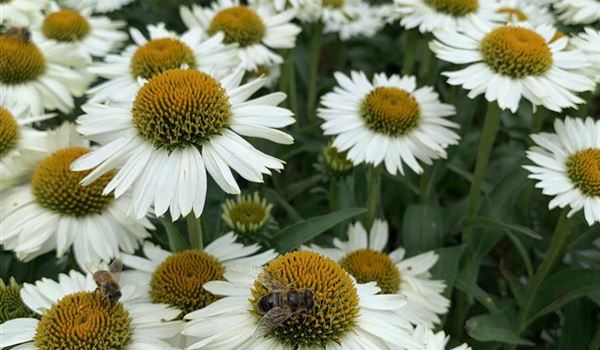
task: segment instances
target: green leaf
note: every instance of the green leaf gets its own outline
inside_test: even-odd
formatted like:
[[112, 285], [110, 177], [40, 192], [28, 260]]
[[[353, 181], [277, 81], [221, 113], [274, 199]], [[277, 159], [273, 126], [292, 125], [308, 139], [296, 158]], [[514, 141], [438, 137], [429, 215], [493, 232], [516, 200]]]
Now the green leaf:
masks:
[[403, 225], [403, 230], [404, 246], [410, 256], [435, 249], [442, 246], [443, 231], [443, 227], [441, 215], [438, 209], [430, 206], [418, 205], [410, 205], [406, 210], [404, 214]]
[[494, 298], [487, 293], [475, 283], [471, 283], [463, 276], [459, 276], [456, 282], [456, 288], [474, 298], [491, 312], [493, 313], [498, 311]]
[[590, 269], [574, 268], [558, 272], [551, 276], [541, 284], [538, 294], [535, 299], [533, 309], [536, 313], [526, 322], [529, 324], [538, 318], [557, 310], [566, 304], [578, 298], [598, 293], [600, 289], [600, 269]]
[[436, 252], [439, 257], [438, 261], [431, 270], [430, 270], [434, 279], [443, 279], [446, 283], [446, 288], [443, 293], [448, 299], [452, 293], [452, 292], [458, 271], [460, 260], [465, 248], [464, 244], [459, 246], [437, 249]]
[[300, 195], [309, 191], [317, 185], [323, 180], [323, 175], [318, 174], [308, 178], [291, 184], [286, 187], [284, 191], [286, 193], [286, 197], [292, 200], [296, 197]]
[[500, 229], [504, 230], [505, 229], [518, 234], [522, 234], [529, 237], [534, 239], [541, 240], [542, 238], [541, 236], [529, 228], [524, 226], [513, 224], [508, 224], [494, 218], [478, 216], [468, 216], [463, 219], [462, 224], [464, 226], [469, 226], [488, 227]]
[[508, 230], [504, 230], [504, 232], [508, 238], [515, 247], [520, 256], [524, 263], [529, 277], [533, 276], [534, 272], [533, 263], [532, 263], [527, 250], [524, 246], [522, 242], [513, 234]]
[[565, 307], [563, 312], [561, 332], [558, 341], [558, 350], [586, 349], [590, 343], [596, 322], [594, 322], [594, 318], [595, 311], [590, 301], [584, 299], [580, 299], [571, 303]]
[[340, 210], [326, 215], [311, 218], [297, 222], [279, 231], [273, 238], [273, 246], [280, 252], [284, 252], [292, 250], [304, 243], [314, 238], [338, 224], [351, 218], [366, 212], [365, 208], [353, 208]]
[[297, 222], [303, 220], [302, 216], [295, 210], [293, 206], [288, 203], [278, 192], [270, 188], [263, 188], [263, 192], [266, 198], [273, 202], [275, 202], [284, 209], [290, 218], [293, 222]]
[[500, 263], [500, 270], [510, 289], [512, 294], [516, 301], [519, 306], [522, 306], [525, 300], [525, 286], [520, 282], [518, 278], [514, 276], [511, 272], [503, 267], [503, 263]]
[[[471, 182], [472, 182], [473, 178], [473, 174], [467, 170], [464, 169], [459, 165], [452, 163], [448, 163], [447, 166], [448, 170], [449, 170]], [[487, 193], [491, 190], [491, 186], [488, 182], [484, 181], [481, 186], [481, 188], [482, 192]]]
[[534, 343], [519, 336], [516, 327], [516, 314], [511, 310], [504, 310], [503, 312], [486, 314], [470, 318], [466, 323], [465, 327], [468, 334], [476, 340], [484, 342], [498, 342], [507, 344], [531, 346], [535, 345]]
[[184, 250], [189, 249], [189, 245], [187, 241], [183, 236], [177, 229], [175, 225], [167, 218], [163, 217], [159, 218], [161, 224], [162, 224], [166, 231], [167, 237], [168, 237], [169, 247], [172, 252], [176, 252]]

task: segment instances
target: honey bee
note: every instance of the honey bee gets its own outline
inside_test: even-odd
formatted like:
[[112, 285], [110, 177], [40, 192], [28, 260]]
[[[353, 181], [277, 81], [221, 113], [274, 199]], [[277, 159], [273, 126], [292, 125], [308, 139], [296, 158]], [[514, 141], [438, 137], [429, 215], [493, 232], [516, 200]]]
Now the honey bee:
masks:
[[122, 294], [118, 282], [120, 273], [123, 267], [123, 265], [120, 259], [116, 259], [109, 265], [108, 270], [98, 270], [93, 273], [93, 278], [97, 285], [96, 291], [101, 293], [104, 299], [112, 303], [116, 303], [120, 298]]
[[31, 34], [29, 30], [25, 27], [13, 27], [6, 30], [5, 33], [6, 36], [11, 36], [16, 37], [24, 41], [28, 42], [31, 38]]
[[314, 295], [311, 290], [304, 288], [293, 288], [292, 285], [284, 283], [278, 279], [276, 275], [263, 270], [257, 275], [257, 281], [263, 285], [269, 292], [264, 295], [257, 301], [255, 309], [258, 314], [263, 315], [259, 321], [254, 332], [254, 337], [261, 337], [275, 329], [296, 314], [302, 313], [312, 309], [314, 305]]

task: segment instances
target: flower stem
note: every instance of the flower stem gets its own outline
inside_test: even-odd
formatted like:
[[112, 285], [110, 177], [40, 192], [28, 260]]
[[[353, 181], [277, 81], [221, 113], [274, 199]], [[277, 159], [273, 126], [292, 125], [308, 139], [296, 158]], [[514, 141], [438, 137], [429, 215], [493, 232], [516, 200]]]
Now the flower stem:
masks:
[[405, 75], [412, 74], [416, 55], [418, 48], [419, 38], [419, 34], [418, 30], [408, 30], [405, 35], [406, 39], [404, 47], [404, 56], [402, 68], [402, 73]]
[[589, 109], [593, 104], [593, 98], [594, 94], [592, 91], [588, 91], [581, 94], [581, 97], [585, 102], [581, 105], [577, 107], [576, 116], [580, 118], [585, 118], [589, 116]]
[[420, 41], [422, 52], [422, 56], [421, 65], [419, 73], [419, 77], [423, 85], [434, 86], [436, 81], [438, 69], [438, 60], [435, 55], [428, 46], [428, 42], [432, 39], [432, 34], [427, 34], [429, 35], [423, 37]]
[[563, 209], [557, 223], [548, 249], [541, 263], [533, 276], [529, 282], [527, 287], [525, 300], [518, 319], [518, 326], [519, 333], [523, 333], [529, 324], [532, 311], [533, 303], [536, 297], [540, 287], [543, 282], [561, 260], [564, 255], [565, 249], [571, 238], [569, 226], [569, 220], [567, 216], [570, 209], [568, 207]]
[[192, 248], [199, 249], [203, 249], [203, 234], [202, 227], [201, 218], [196, 218], [193, 211], [186, 216], [186, 221], [189, 241]]
[[419, 187], [420, 203], [424, 205], [426, 205], [428, 201], [429, 195], [429, 181], [431, 173], [431, 170], [427, 167], [426, 167], [423, 172], [420, 176], [419, 182], [420, 186]]
[[[488, 104], [486, 113], [477, 156], [476, 164], [470, 189], [468, 199], [467, 211], [466, 215], [471, 216], [475, 215], [479, 205], [481, 188], [488, 164], [490, 155], [494, 144], [500, 124], [500, 119], [502, 111], [496, 103], [493, 102]], [[468, 244], [471, 240], [472, 228], [468, 227], [463, 230], [463, 241]]]
[[542, 130], [546, 116], [546, 110], [543, 106], [539, 106], [538, 110], [534, 113], [533, 113], [532, 117], [531, 134], [535, 134], [540, 132]]
[[369, 230], [374, 222], [377, 212], [377, 208], [379, 200], [380, 194], [381, 170], [381, 166], [373, 166], [369, 168], [367, 175], [367, 188], [368, 192], [367, 196], [367, 211], [364, 224], [366, 229]]
[[289, 77], [288, 76], [288, 72], [287, 68], [288, 62], [290, 58], [290, 50], [286, 50], [281, 53], [284, 57], [285, 62], [282, 64], [282, 68], [280, 76], [278, 80], [278, 87], [279, 91], [287, 91]]
[[597, 328], [593, 336], [589, 346], [588, 350], [593, 350], [600, 349], [600, 321], [597, 326]]
[[329, 189], [329, 197], [328, 195], [330, 211], [333, 212], [339, 210], [339, 183], [337, 179], [331, 179]]
[[286, 64], [288, 83], [288, 96], [290, 108], [293, 113], [297, 116], [298, 110], [297, 94], [296, 81], [296, 74], [294, 58], [293, 50], [290, 50], [288, 57], [288, 60]]
[[[329, 185], [329, 191], [328, 195], [329, 205], [330, 212], [337, 212], [340, 208], [340, 189], [339, 191], [341, 181], [336, 178], [331, 178]], [[333, 230], [334, 235], [337, 237], [342, 238], [342, 225], [336, 225]]]
[[307, 107], [307, 116], [308, 114], [310, 124], [315, 124], [316, 120], [316, 110], [317, 88], [318, 69], [319, 65], [321, 48], [321, 43], [323, 26], [322, 22], [318, 22], [314, 24], [313, 23], [310, 41], [310, 66], [308, 86]]

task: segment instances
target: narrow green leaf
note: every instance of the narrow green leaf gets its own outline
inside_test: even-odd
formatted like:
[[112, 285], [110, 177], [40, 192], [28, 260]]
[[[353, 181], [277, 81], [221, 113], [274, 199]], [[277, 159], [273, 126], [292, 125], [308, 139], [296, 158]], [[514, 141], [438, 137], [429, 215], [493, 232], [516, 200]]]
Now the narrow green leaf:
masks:
[[586, 349], [592, 340], [592, 333], [594, 332], [595, 318], [595, 311], [590, 301], [583, 299], [579, 299], [565, 306], [561, 324], [562, 324], [560, 336], [558, 340], [558, 346], [557, 350], [561, 350]]
[[504, 232], [513, 245], [516, 249], [524, 263], [529, 277], [533, 276], [534, 272], [533, 264], [526, 249], [520, 240], [513, 234], [508, 230], [504, 230]]
[[561, 271], [556, 273], [543, 282], [539, 289], [539, 292], [534, 302], [533, 309], [537, 312], [526, 322], [529, 324], [538, 318], [557, 310], [569, 302], [579, 298], [597, 293], [600, 289], [600, 269], [592, 269], [574, 268]]
[[442, 246], [443, 230], [442, 218], [438, 208], [421, 205], [410, 205], [406, 210], [404, 214], [403, 225], [403, 230], [404, 246], [409, 255], [414, 255], [441, 247]]
[[518, 305], [521, 306], [523, 305], [525, 298], [525, 286], [520, 282], [518, 278], [514, 276], [511, 272], [506, 269], [502, 267], [502, 263], [499, 265], [501, 266], [500, 270], [510, 289], [513, 296], [517, 302]]
[[437, 249], [436, 252], [439, 257], [438, 261], [431, 270], [432, 275], [434, 279], [443, 279], [446, 283], [446, 288], [443, 294], [448, 298], [449, 298], [452, 292], [458, 271], [461, 258], [465, 248], [464, 244], [459, 246]]
[[476, 299], [477, 301], [485, 307], [492, 313], [499, 311], [493, 298], [481, 288], [477, 284], [471, 283], [463, 276], [459, 275], [456, 281], [456, 288], [469, 295]]
[[160, 217], [159, 219], [164, 228], [165, 228], [168, 239], [169, 247], [172, 252], [176, 252], [184, 250], [189, 248], [189, 244], [182, 234], [178, 231], [174, 224], [168, 219], [164, 217]]
[[462, 224], [464, 226], [471, 226], [488, 227], [500, 229], [505, 229], [518, 234], [522, 234], [529, 237], [534, 239], [541, 240], [542, 238], [541, 236], [529, 228], [521, 225], [503, 223], [503, 222], [497, 219], [489, 217], [475, 216], [468, 216], [463, 219]]
[[356, 216], [366, 212], [365, 208], [352, 208], [337, 211], [326, 215], [315, 217], [300, 221], [284, 228], [274, 235], [272, 245], [280, 252], [284, 252], [292, 250], [304, 243], [312, 239], [342, 222]]
[[323, 175], [318, 174], [308, 178], [291, 184], [286, 187], [284, 191], [287, 197], [291, 200], [301, 194], [305, 193], [316, 186], [320, 182], [323, 180]]
[[470, 318], [466, 323], [465, 327], [468, 334], [476, 340], [484, 342], [498, 342], [508, 344], [530, 346], [536, 345], [534, 343], [526, 339], [520, 337], [516, 329], [516, 314], [510, 310], [506, 310], [500, 313], [496, 313], [486, 314]]
[[281, 207], [285, 210], [288, 215], [293, 222], [297, 222], [303, 220], [303, 217], [276, 191], [270, 188], [263, 188], [263, 192], [266, 198], [273, 202], [275, 202]]

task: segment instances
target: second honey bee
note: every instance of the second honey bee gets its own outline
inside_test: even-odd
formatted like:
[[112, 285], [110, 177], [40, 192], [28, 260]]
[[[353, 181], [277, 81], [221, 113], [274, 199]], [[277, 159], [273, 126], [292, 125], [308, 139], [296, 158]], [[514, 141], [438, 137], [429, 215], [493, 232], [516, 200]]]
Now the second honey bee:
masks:
[[31, 34], [29, 30], [25, 27], [12, 27], [14, 28], [10, 28], [5, 31], [4, 35], [8, 36], [12, 36], [20, 39], [26, 42], [30, 41], [31, 37]]
[[256, 304], [256, 312], [262, 316], [258, 323], [254, 333], [254, 337], [260, 337], [272, 331], [296, 314], [311, 310], [314, 306], [314, 295], [311, 290], [304, 288], [294, 288], [289, 284], [283, 283], [273, 274], [263, 270], [258, 274], [257, 281], [263, 285], [268, 291], [268, 293], [259, 298]]
[[122, 295], [118, 282], [120, 273], [123, 267], [121, 260], [116, 259], [109, 265], [108, 270], [98, 270], [93, 273], [93, 278], [97, 285], [96, 291], [100, 292], [104, 299], [105, 299], [112, 303], [116, 303]]

